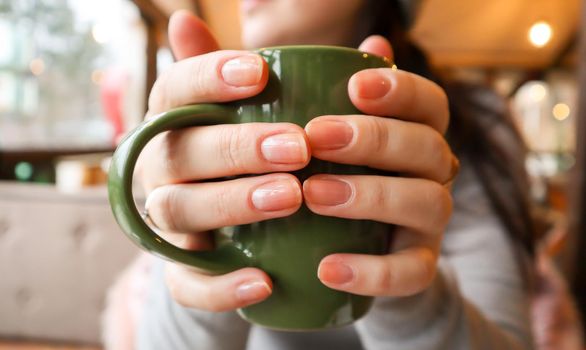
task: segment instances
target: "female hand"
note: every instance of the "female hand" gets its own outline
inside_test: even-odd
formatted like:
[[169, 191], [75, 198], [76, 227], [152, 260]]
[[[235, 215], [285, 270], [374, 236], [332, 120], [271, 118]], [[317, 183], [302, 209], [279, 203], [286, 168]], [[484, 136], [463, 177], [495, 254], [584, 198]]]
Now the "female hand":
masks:
[[[318, 214], [357, 218], [362, 217], [392, 223], [410, 228], [396, 233], [393, 249], [405, 249], [386, 257], [359, 256], [339, 254], [326, 257], [320, 266], [319, 277], [327, 286], [360, 294], [377, 295], [404, 295], [410, 292], [397, 293], [397, 283], [409, 278], [411, 266], [419, 266], [425, 274], [415, 273], [419, 288], [424, 288], [434, 270], [441, 235], [450, 211], [449, 193], [439, 183], [446, 167], [453, 168], [451, 154], [440, 133], [418, 123], [426, 123], [443, 132], [447, 125], [447, 105], [442, 90], [421, 78], [412, 77], [411, 87], [394, 88], [386, 95], [403, 104], [390, 107], [376, 99], [365, 102], [364, 96], [358, 97], [360, 83], [359, 74], [350, 82], [350, 94], [355, 104], [366, 113], [377, 115], [393, 115], [406, 120], [385, 119], [376, 117], [325, 116], [315, 120], [305, 128], [316, 150], [316, 157], [344, 163], [353, 163], [408, 173], [431, 180], [366, 177], [338, 177], [351, 186], [352, 199], [345, 204], [330, 206], [322, 201], [328, 198], [328, 182], [318, 175], [310, 179], [303, 185], [308, 206]], [[221, 183], [186, 183], [225, 176], [265, 172], [293, 171], [305, 167], [310, 157], [304, 130], [292, 124], [243, 124], [194, 128], [164, 133], [150, 143], [139, 160], [139, 173], [149, 194], [147, 203], [151, 219], [164, 231], [165, 238], [186, 249], [208, 249], [214, 244], [206, 231], [218, 227], [242, 224], [290, 215], [298, 209], [303, 199], [300, 184], [292, 175], [280, 173], [234, 180]], [[254, 95], [261, 91], [266, 83], [266, 66], [260, 57], [237, 51], [220, 51], [204, 54], [219, 48], [203, 22], [183, 11], [172, 17], [169, 30], [171, 45], [179, 61], [157, 81], [149, 101], [149, 115], [155, 115], [171, 108], [191, 103], [229, 101]], [[170, 263], [167, 269], [167, 283], [174, 299], [185, 306], [214, 311], [231, 310], [261, 301], [271, 294], [272, 284], [267, 275], [258, 269], [248, 268], [220, 276], [210, 276], [190, 268]], [[329, 130], [327, 124], [317, 122], [328, 120], [347, 120], [353, 127], [352, 140], [348, 146], [335, 150], [320, 134], [340, 135], [339, 130]], [[362, 49], [387, 56], [391, 55], [389, 46], [375, 39], [366, 41]], [[439, 114], [426, 114], [425, 108], [415, 108], [411, 114], [408, 98], [416, 90], [428, 104], [426, 108]], [[344, 262], [352, 267], [355, 276], [350, 283], [336, 283], [332, 280], [342, 275]], [[395, 142], [383, 143], [388, 121], [393, 123]], [[413, 223], [431, 203], [431, 213], [417, 223], [424, 226], [435, 222], [438, 226], [421, 228]], [[421, 162], [396, 155], [403, 152], [421, 152]], [[382, 155], [378, 160], [361, 156], [374, 148]], [[379, 142], [365, 142], [364, 133], [370, 130]], [[383, 281], [391, 271], [406, 278]], [[371, 283], [364, 285], [366, 268], [376, 272], [369, 274]], [[240, 65], [226, 62], [245, 54]], [[371, 210], [377, 198], [383, 209]], [[389, 208], [395, 210], [400, 207], [396, 214], [384, 215]], [[384, 162], [389, 154], [396, 158], [392, 163]], [[396, 191], [392, 198], [383, 195], [390, 190]], [[261, 67], [261, 73], [252, 69], [257, 62]], [[444, 155], [439, 159], [427, 160], [435, 155]], [[432, 90], [437, 94], [429, 99]], [[440, 201], [434, 205], [434, 198]]]
[[[310, 157], [304, 130], [299, 126], [288, 123], [256, 123], [188, 128], [161, 134], [150, 142], [142, 153], [138, 163], [138, 174], [148, 194], [147, 206], [151, 220], [162, 230], [161, 235], [183, 249], [199, 250], [212, 248], [213, 244], [211, 237], [206, 231], [226, 226], [239, 225], [290, 215], [299, 209], [302, 201], [301, 185], [295, 176], [285, 173], [306, 167]], [[193, 103], [230, 101], [252, 96], [262, 91], [267, 81], [268, 68], [262, 57], [243, 51], [218, 51], [218, 45], [202, 21], [187, 12], [178, 12], [170, 19], [169, 30], [170, 42], [178, 61], [156, 81], [149, 100], [149, 116], [180, 106]], [[171, 263], [167, 263], [167, 284], [174, 299], [185, 306], [212, 311], [223, 311], [239, 308], [263, 300], [271, 294], [272, 285], [268, 276], [259, 269], [247, 268], [219, 276], [210, 276], [191, 268]], [[262, 176], [241, 178], [223, 182], [195, 182], [229, 176], [271, 172]]]
[[[452, 205], [449, 184], [457, 172], [459, 164], [443, 136], [448, 126], [449, 114], [447, 97], [443, 90], [431, 81], [407, 72], [385, 68], [364, 70], [354, 75], [349, 82], [348, 91], [353, 104], [366, 115], [323, 116], [314, 119], [305, 127], [314, 157], [333, 162], [367, 166], [400, 174], [398, 177], [317, 175], [306, 180], [303, 185], [304, 199], [309, 208], [317, 214], [354, 219], [368, 219], [399, 226], [393, 233], [391, 253], [384, 256], [345, 254], [335, 254], [325, 257], [319, 265], [318, 278], [328, 287], [357, 294], [373, 296], [405, 296], [417, 293], [429, 286], [434, 277], [443, 233], [451, 215]], [[384, 56], [392, 56], [391, 46], [383, 37], [370, 37], [361, 46], [361, 50]]]

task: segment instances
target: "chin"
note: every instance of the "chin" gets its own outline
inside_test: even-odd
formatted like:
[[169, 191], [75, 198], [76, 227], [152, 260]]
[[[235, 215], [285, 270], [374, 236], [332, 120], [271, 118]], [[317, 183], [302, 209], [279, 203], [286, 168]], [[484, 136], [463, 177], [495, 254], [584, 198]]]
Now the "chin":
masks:
[[253, 25], [249, 25], [243, 26], [241, 36], [241, 40], [242, 44], [245, 49], [252, 49], [271, 46], [284, 45], [286, 44], [281, 36], [273, 30], [267, 29], [267, 26]]

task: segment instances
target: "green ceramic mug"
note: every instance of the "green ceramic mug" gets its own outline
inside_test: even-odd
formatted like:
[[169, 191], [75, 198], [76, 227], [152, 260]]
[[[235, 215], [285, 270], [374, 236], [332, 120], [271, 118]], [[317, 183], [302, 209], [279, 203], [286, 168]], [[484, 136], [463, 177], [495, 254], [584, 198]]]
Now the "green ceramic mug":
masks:
[[[267, 48], [256, 51], [267, 61], [269, 68], [269, 81], [263, 92], [252, 98], [224, 104], [200, 104], [178, 108], [164, 113], [141, 124], [121, 142], [112, 159], [109, 177], [109, 198], [115, 216], [123, 231], [139, 246], [164, 258], [219, 274], [250, 266], [259, 268], [268, 273], [274, 284], [273, 294], [264, 302], [238, 310], [244, 319], [256, 324], [277, 329], [303, 330], [318, 329], [349, 324], [364, 315], [371, 305], [372, 298], [333, 290], [323, 285], [317, 278], [317, 269], [321, 259], [332, 253], [384, 254], [388, 247], [390, 226], [366, 220], [353, 220], [322, 216], [312, 213], [305, 206], [289, 217], [216, 230], [216, 249], [212, 251], [196, 252], [180, 249], [163, 240], [144, 222], [135, 205], [131, 191], [133, 171], [140, 152], [150, 139], [163, 131], [187, 127], [217, 124], [259, 122], [291, 122], [304, 127], [312, 118], [323, 115], [343, 115], [361, 113], [352, 105], [347, 92], [347, 84], [353, 74], [364, 69], [390, 66], [389, 60], [347, 48], [319, 46], [288, 46]], [[381, 173], [366, 167], [343, 165], [313, 159], [307, 167], [294, 173], [302, 182], [309, 176], [322, 173], [343, 174], [370, 174]]]

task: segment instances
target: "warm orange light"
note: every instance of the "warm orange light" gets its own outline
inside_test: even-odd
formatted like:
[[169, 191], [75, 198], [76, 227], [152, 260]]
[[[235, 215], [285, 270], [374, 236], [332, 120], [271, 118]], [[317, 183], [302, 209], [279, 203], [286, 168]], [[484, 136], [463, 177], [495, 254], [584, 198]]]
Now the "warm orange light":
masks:
[[571, 111], [570, 107], [566, 104], [564, 103], [560, 103], [555, 105], [552, 112], [555, 119], [559, 120], [557, 121], [562, 121], [568, 118], [571, 112]]

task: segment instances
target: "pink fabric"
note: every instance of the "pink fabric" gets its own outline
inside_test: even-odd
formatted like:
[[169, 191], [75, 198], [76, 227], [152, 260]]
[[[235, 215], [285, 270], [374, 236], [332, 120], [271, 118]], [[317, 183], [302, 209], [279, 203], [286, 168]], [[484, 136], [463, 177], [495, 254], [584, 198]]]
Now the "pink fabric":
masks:
[[105, 349], [110, 350], [134, 350], [134, 338], [136, 325], [141, 316], [141, 311], [145, 301], [147, 293], [147, 288], [151, 263], [154, 258], [145, 253], [141, 253], [126, 269], [111, 288], [108, 294], [107, 305], [103, 318], [103, 341]]
[[584, 349], [583, 337], [581, 333], [581, 326], [576, 306], [570, 294], [566, 283], [560, 273], [556, 268], [551, 258], [545, 254], [541, 254], [538, 258], [537, 264], [538, 278], [538, 284], [537, 289], [532, 301], [531, 315], [536, 346], [537, 350], [579, 350]]

